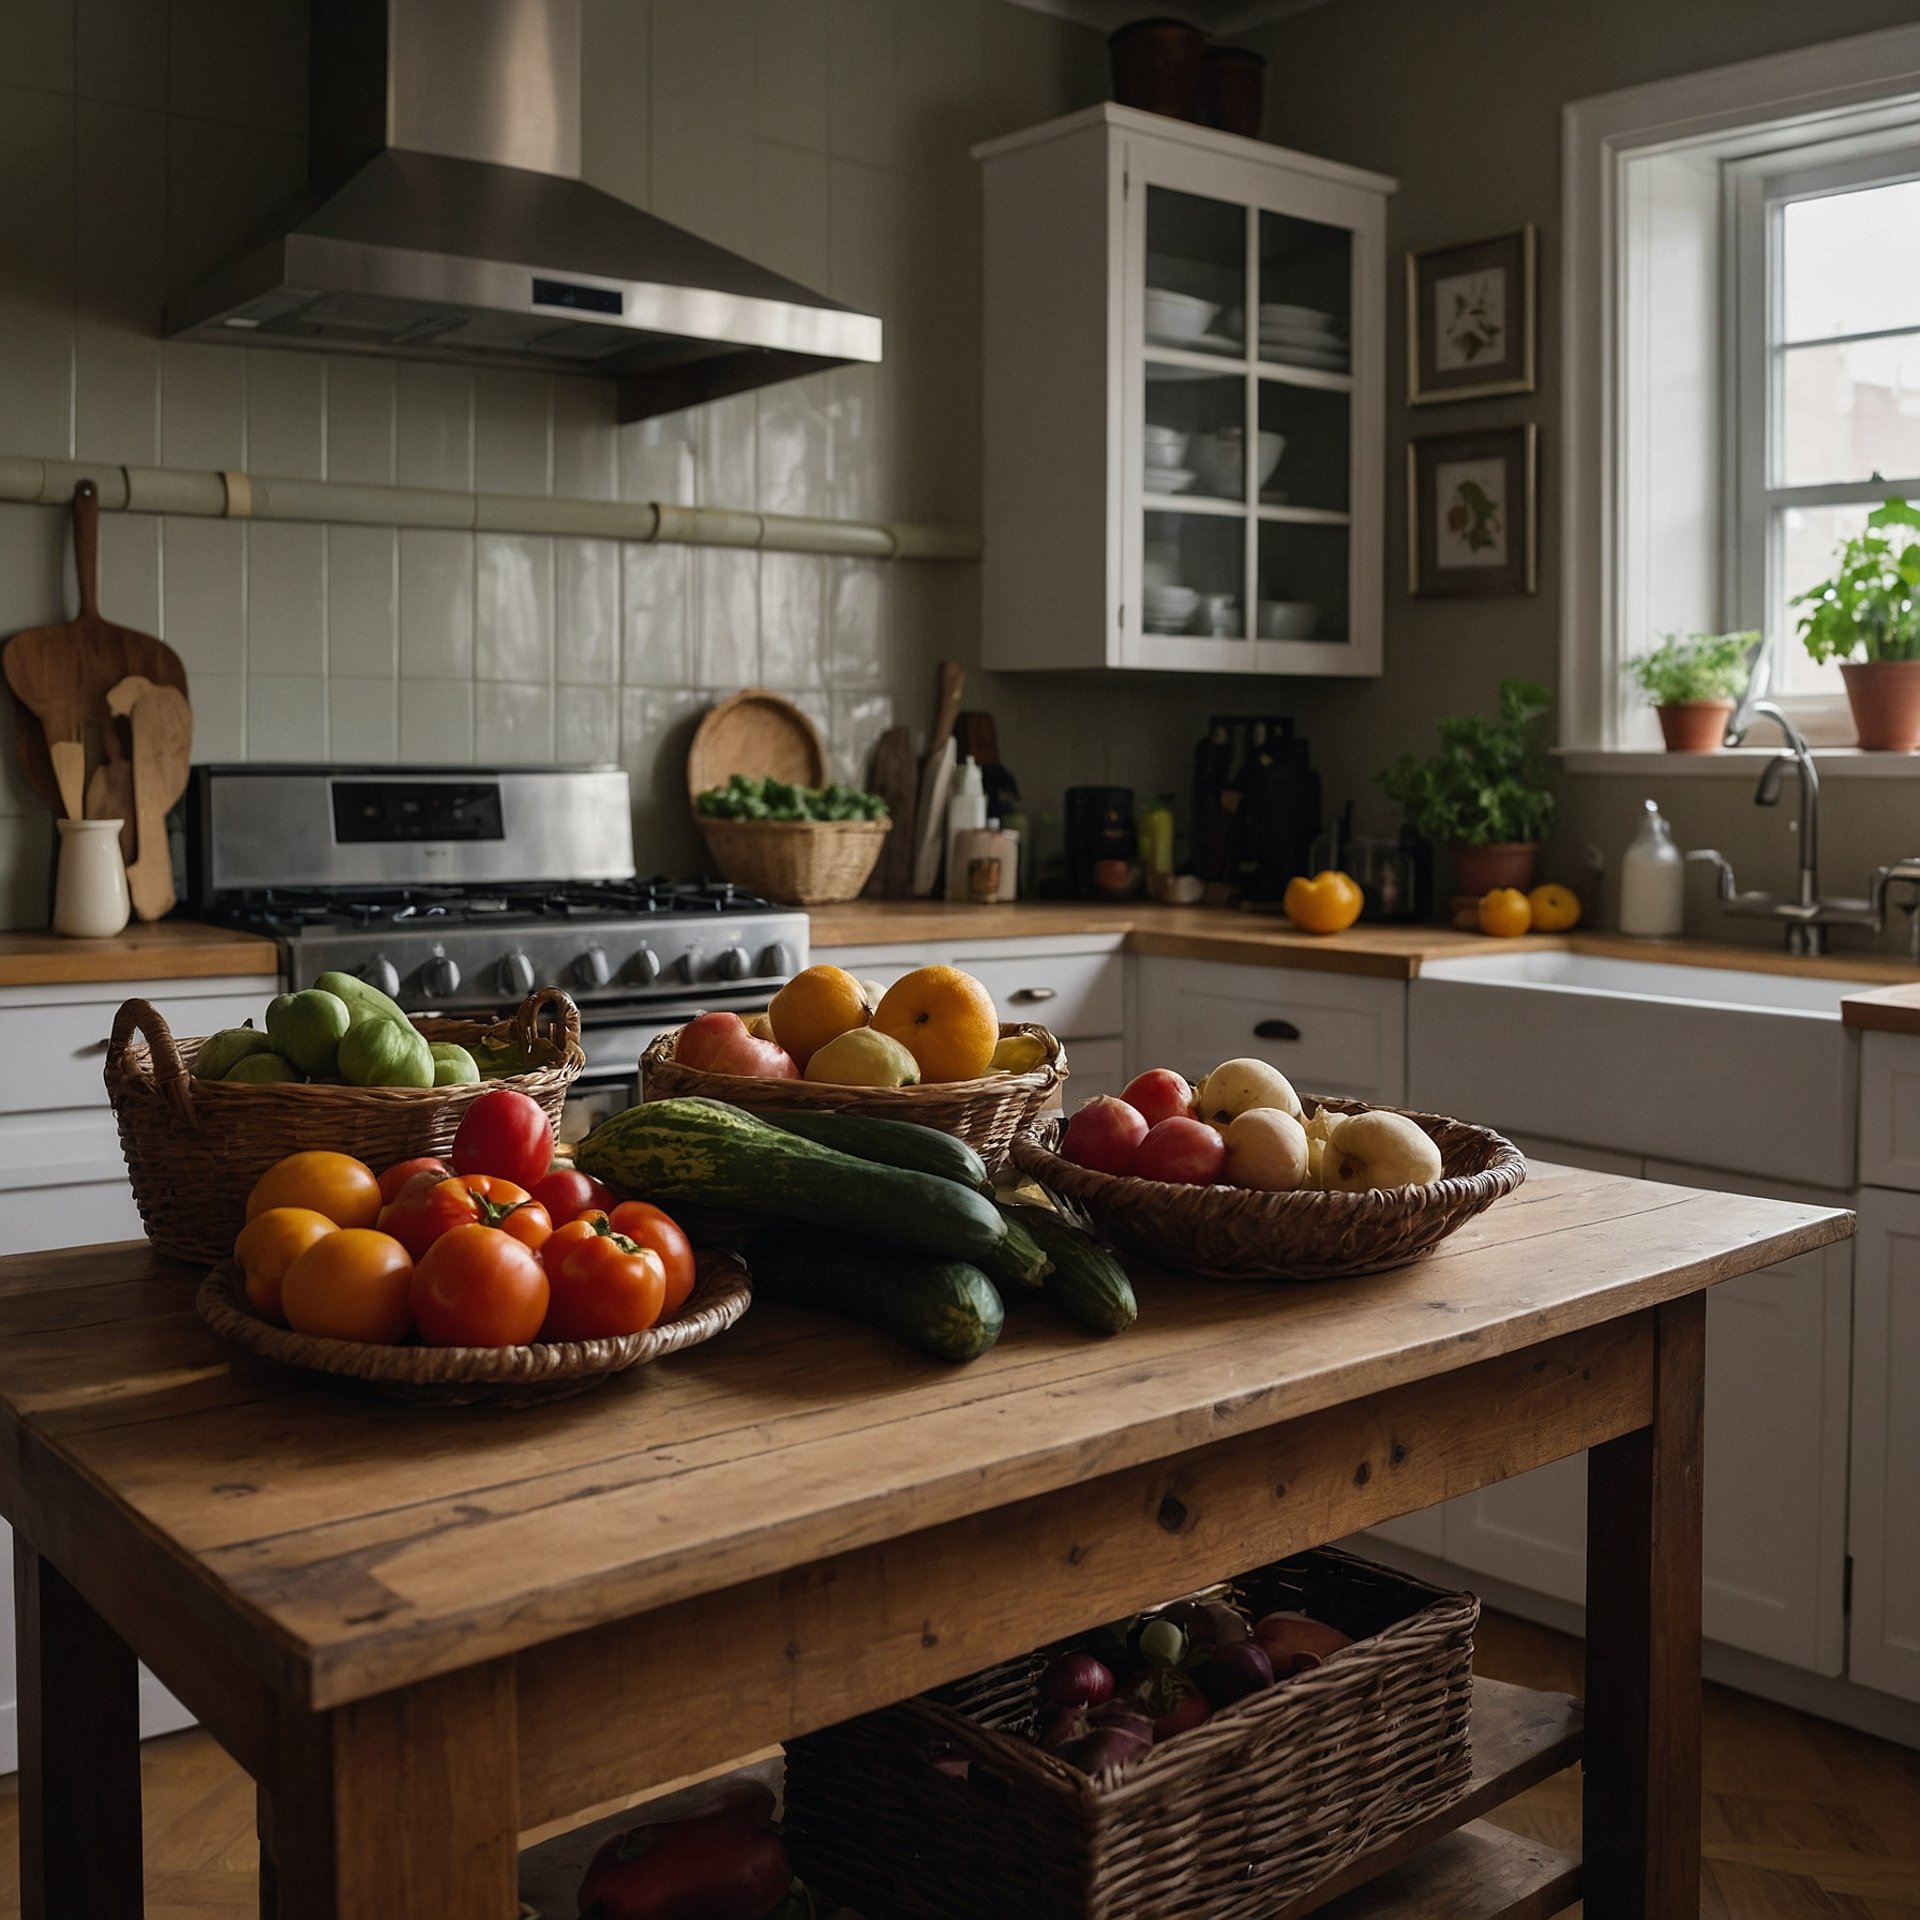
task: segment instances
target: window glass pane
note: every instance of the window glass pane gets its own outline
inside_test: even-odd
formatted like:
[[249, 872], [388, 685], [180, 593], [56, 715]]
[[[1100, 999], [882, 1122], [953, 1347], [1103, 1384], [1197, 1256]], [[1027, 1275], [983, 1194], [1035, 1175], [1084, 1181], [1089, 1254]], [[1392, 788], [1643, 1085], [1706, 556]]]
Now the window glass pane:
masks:
[[1777, 690], [1791, 694], [1840, 693], [1844, 685], [1836, 665], [1816, 665], [1807, 655], [1799, 633], [1799, 622], [1807, 609], [1791, 605], [1792, 598], [1830, 576], [1840, 542], [1862, 531], [1874, 503], [1862, 502], [1832, 506], [1788, 507], [1775, 512], [1773, 530], [1775, 598], [1767, 628], [1776, 641]]
[[1151, 511], [1144, 515], [1142, 561], [1142, 630], [1148, 634], [1206, 636], [1246, 640], [1248, 624], [1243, 603], [1247, 525], [1244, 516]]
[[1147, 189], [1144, 307], [1144, 330], [1149, 349], [1156, 346], [1199, 352], [1243, 353], [1246, 291], [1246, 210], [1234, 204], [1152, 186]]
[[1920, 332], [1845, 343], [1789, 347], [1781, 354], [1780, 482], [1790, 486], [1883, 478], [1890, 480], [1920, 476]]
[[1789, 203], [1783, 208], [1784, 338], [1787, 342], [1920, 325], [1920, 179]]

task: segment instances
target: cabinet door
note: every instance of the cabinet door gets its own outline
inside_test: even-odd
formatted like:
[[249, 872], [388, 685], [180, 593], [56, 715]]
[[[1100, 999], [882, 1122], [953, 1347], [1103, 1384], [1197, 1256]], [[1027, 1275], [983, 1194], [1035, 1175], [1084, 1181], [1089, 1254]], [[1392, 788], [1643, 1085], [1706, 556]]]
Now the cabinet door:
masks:
[[1850, 1546], [1854, 1570], [1849, 1678], [1920, 1703], [1920, 1347], [1920, 1196], [1862, 1188], [1854, 1253], [1854, 1342]]

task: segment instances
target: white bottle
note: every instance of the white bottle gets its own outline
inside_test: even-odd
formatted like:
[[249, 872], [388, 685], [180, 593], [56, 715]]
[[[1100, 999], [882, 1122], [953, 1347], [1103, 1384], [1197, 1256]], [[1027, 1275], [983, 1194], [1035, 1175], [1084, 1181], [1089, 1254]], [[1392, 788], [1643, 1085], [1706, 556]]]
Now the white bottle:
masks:
[[1682, 934], [1684, 917], [1684, 859], [1673, 840], [1670, 826], [1651, 798], [1645, 802], [1646, 816], [1622, 861], [1619, 930], [1624, 934], [1652, 938], [1673, 938]]
[[946, 837], [947, 847], [945, 898], [949, 901], [964, 901], [967, 897], [967, 877], [963, 863], [956, 856], [955, 845], [957, 836], [964, 832], [983, 830], [987, 823], [987, 806], [981, 769], [970, 756], [961, 763], [947, 807]]

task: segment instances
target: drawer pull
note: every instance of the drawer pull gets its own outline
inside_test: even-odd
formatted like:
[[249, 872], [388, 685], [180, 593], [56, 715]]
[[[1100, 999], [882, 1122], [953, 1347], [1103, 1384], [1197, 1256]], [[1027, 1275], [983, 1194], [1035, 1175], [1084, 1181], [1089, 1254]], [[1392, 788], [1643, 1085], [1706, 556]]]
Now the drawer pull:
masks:
[[1057, 989], [1050, 987], [1026, 987], [1014, 991], [1009, 997], [1011, 1002], [1019, 1004], [1030, 1004], [1048, 1001], [1057, 997]]
[[1254, 1036], [1261, 1039], [1293, 1042], [1302, 1038], [1300, 1029], [1293, 1023], [1283, 1019], [1273, 1018], [1257, 1022], [1253, 1029]]

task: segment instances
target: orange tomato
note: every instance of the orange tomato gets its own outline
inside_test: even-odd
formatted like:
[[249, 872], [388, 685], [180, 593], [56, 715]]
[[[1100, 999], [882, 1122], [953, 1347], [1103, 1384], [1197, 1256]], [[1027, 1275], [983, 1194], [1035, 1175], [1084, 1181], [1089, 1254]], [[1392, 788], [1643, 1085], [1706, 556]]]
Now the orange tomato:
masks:
[[378, 1181], [383, 1203], [390, 1203], [415, 1175], [424, 1172], [433, 1172], [439, 1175], [450, 1175], [453, 1168], [443, 1159], [431, 1156], [420, 1156], [396, 1163], [379, 1174]]
[[282, 1319], [281, 1294], [283, 1279], [292, 1262], [320, 1239], [339, 1231], [334, 1221], [313, 1209], [293, 1207], [273, 1207], [251, 1219], [236, 1239], [233, 1255], [243, 1268], [247, 1297], [257, 1312], [272, 1320]]
[[675, 1313], [692, 1292], [695, 1276], [695, 1259], [689, 1240], [679, 1224], [659, 1208], [640, 1201], [626, 1201], [615, 1207], [608, 1222], [612, 1230], [657, 1253], [663, 1265], [665, 1285], [663, 1313]]
[[338, 1231], [320, 1239], [292, 1261], [281, 1284], [281, 1304], [288, 1325], [303, 1333], [372, 1343], [399, 1344], [410, 1331], [409, 1287], [414, 1265], [404, 1246], [390, 1236], [365, 1227]]
[[256, 1183], [247, 1201], [246, 1216], [249, 1221], [271, 1209], [281, 1207], [307, 1208], [320, 1213], [342, 1228], [371, 1228], [375, 1223], [382, 1203], [378, 1179], [367, 1165], [343, 1153], [307, 1150], [284, 1157], [267, 1170]]
[[1302, 930], [1316, 934], [1331, 934], [1346, 930], [1360, 917], [1363, 904], [1362, 889], [1345, 872], [1328, 869], [1310, 878], [1298, 875], [1289, 881], [1282, 902], [1288, 918]]
[[1528, 895], [1533, 930], [1544, 933], [1564, 931], [1577, 925], [1581, 917], [1581, 904], [1578, 896], [1566, 887], [1551, 883], [1535, 887]]
[[871, 1027], [903, 1045], [917, 1062], [924, 1082], [949, 1082], [979, 1078], [987, 1073], [999, 1038], [998, 1015], [991, 994], [978, 979], [952, 966], [927, 966], [908, 972], [886, 990], [871, 1018]]
[[622, 1336], [650, 1329], [662, 1315], [666, 1286], [664, 1267], [658, 1253], [609, 1228], [603, 1214], [574, 1220], [553, 1233], [541, 1251], [550, 1289], [549, 1308], [539, 1336], [543, 1341], [576, 1341]]
[[1482, 933], [1500, 937], [1514, 937], [1528, 933], [1532, 923], [1532, 912], [1527, 895], [1516, 888], [1497, 888], [1486, 893], [1479, 903], [1477, 914], [1479, 928]]
[[453, 1227], [436, 1239], [414, 1269], [410, 1294], [413, 1319], [426, 1344], [501, 1347], [534, 1341], [547, 1315], [551, 1289], [541, 1262], [527, 1246], [500, 1229], [475, 1223]]
[[401, 1241], [417, 1261], [442, 1234], [459, 1225], [478, 1223], [497, 1227], [536, 1251], [553, 1230], [550, 1214], [518, 1185], [492, 1175], [442, 1175], [430, 1169], [410, 1180], [380, 1212], [378, 1226]]

